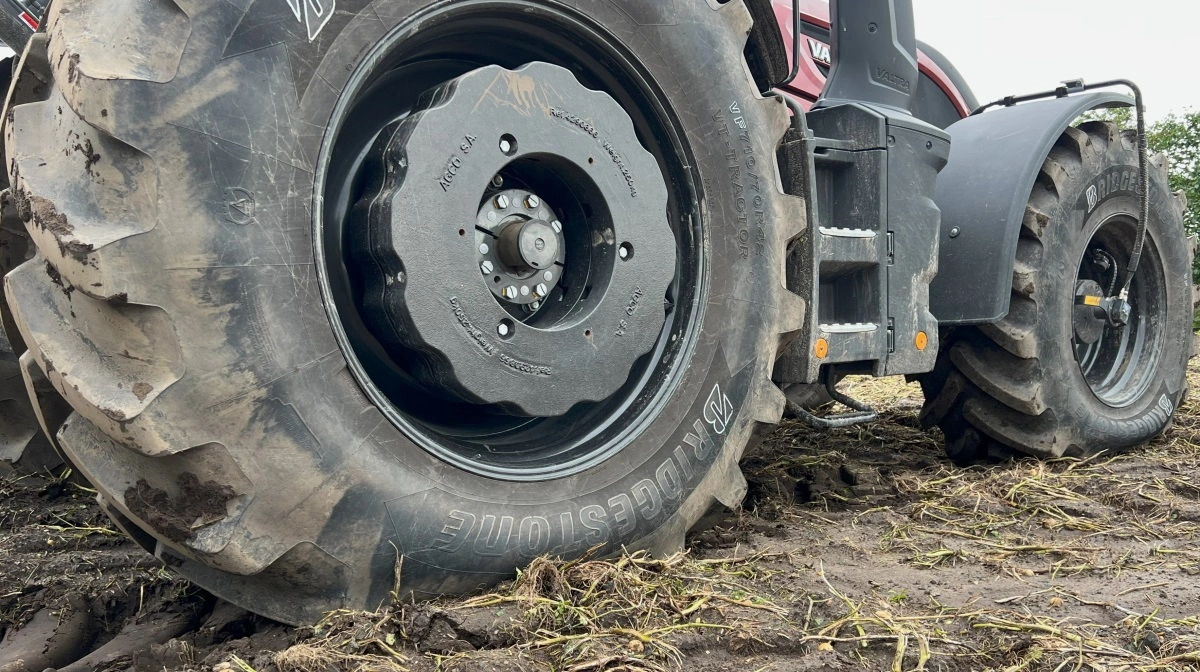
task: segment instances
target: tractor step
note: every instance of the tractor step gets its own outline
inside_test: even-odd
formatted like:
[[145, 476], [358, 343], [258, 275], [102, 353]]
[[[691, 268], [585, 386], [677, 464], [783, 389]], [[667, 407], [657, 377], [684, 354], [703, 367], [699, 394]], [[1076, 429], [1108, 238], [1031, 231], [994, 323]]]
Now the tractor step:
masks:
[[948, 157], [949, 143], [946, 134], [911, 117], [869, 105], [850, 103], [816, 109], [803, 116], [803, 130], [793, 130], [785, 140], [781, 156], [791, 192], [808, 197], [810, 205], [809, 233], [792, 249], [788, 263], [789, 288], [809, 300], [810, 312], [805, 330], [778, 362], [774, 378], [781, 383], [812, 383], [822, 379], [822, 368], [834, 365], [879, 376], [926, 372], [934, 366], [937, 350], [937, 324], [929, 310], [928, 286], [935, 272], [941, 215], [930, 197], [935, 178]]

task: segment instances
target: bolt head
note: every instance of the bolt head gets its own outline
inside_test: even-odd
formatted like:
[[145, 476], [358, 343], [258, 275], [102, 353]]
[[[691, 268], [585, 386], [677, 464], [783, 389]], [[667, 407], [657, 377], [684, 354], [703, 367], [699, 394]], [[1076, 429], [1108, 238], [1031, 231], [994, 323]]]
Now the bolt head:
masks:
[[500, 209], [507, 209], [510, 205], [510, 200], [508, 196], [503, 194], [496, 197], [495, 202], [496, 207]]
[[539, 283], [536, 288], [536, 292], [539, 297], [543, 297], [547, 295], [548, 291], [547, 285], [543, 283]]
[[535, 209], [539, 207], [541, 202], [539, 198], [535, 194], [531, 194], [526, 197], [525, 202], [526, 207], [530, 209]]
[[488, 254], [490, 247], [485, 243], [481, 243], [478, 248], [480, 254]]
[[511, 151], [511, 143], [505, 139], [501, 139], [499, 143], [499, 148], [502, 152], [506, 154]]
[[954, 238], [958, 236], [961, 230], [957, 227], [953, 227], [949, 232], [949, 236], [950, 238]]
[[508, 299], [514, 299], [518, 296], [517, 288], [511, 285], [502, 290], [502, 296]]
[[491, 183], [493, 187], [500, 188], [503, 184], [503, 179], [501, 175], [497, 174], [492, 177]]
[[396, 278], [396, 282], [403, 284], [406, 279], [406, 274], [402, 271], [397, 273]]
[[486, 260], [481, 263], [481, 270], [484, 275], [487, 275], [492, 273], [494, 267], [491, 261]]
[[618, 247], [618, 253], [620, 258], [623, 259], [627, 258], [628, 252], [625, 247]]
[[520, 289], [520, 292], [522, 296], [527, 296], [530, 294], [530, 290], [528, 286], [523, 285]]
[[562, 224], [559, 220], [555, 220], [551, 222], [551, 226], [552, 230], [556, 233], [561, 233], [562, 229]]
[[509, 335], [509, 328], [507, 324], [501, 323], [497, 326], [497, 333], [503, 337]]
[[553, 274], [552, 272], [548, 270], [543, 273], [543, 279], [547, 282], [551, 282], [553, 279]]
[[532, 311], [536, 311], [540, 309], [540, 305], [541, 307], [540, 301], [534, 301], [531, 305], [530, 303], [530, 308]]

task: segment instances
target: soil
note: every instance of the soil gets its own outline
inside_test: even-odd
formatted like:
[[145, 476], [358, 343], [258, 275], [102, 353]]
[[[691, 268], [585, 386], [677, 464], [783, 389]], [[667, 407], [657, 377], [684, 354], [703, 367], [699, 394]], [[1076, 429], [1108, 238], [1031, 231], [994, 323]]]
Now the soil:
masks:
[[[750, 489], [744, 507], [716, 526], [690, 536], [687, 553], [661, 560], [642, 554], [564, 564], [542, 559], [493, 593], [424, 604], [396, 604], [374, 613], [336, 612], [312, 628], [292, 628], [261, 619], [194, 588], [110, 526], [86, 488], [65, 480], [11, 479], [0, 482], [0, 627], [9, 632], [0, 644], [0, 670], [5, 670], [4, 650], [21, 630], [87, 611], [86, 633], [75, 657], [100, 649], [70, 670], [305, 670], [549, 670], [579, 672], [614, 670], [1021, 670], [1200, 670], [1200, 404], [1193, 400], [1181, 408], [1174, 428], [1151, 444], [1118, 456], [1047, 462], [1024, 460], [963, 469], [943, 459], [938, 434], [918, 427], [919, 388], [894, 380], [850, 379], [842, 389], [882, 409], [882, 419], [871, 425], [819, 432], [786, 420], [745, 463]], [[1200, 368], [1192, 367], [1192, 386], [1200, 385]]]

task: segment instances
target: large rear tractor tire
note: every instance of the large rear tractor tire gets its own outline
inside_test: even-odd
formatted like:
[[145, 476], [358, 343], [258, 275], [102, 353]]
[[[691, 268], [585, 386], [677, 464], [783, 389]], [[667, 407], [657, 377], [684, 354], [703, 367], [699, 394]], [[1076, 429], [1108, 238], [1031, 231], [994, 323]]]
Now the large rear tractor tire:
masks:
[[1192, 349], [1192, 251], [1183, 227], [1183, 201], [1168, 190], [1164, 158], [1151, 159], [1149, 216], [1144, 249], [1128, 295], [1133, 312], [1126, 324], [1108, 322], [1084, 297], [1109, 295], [1123, 284], [1139, 218], [1138, 161], [1135, 135], [1107, 122], [1087, 122], [1064, 132], [1047, 158], [1031, 194], [1017, 248], [1010, 313], [996, 324], [955, 329], [944, 338], [936, 369], [920, 380], [926, 397], [921, 421], [944, 431], [948, 456], [963, 464], [1022, 454], [1041, 457], [1086, 456], [1125, 449], [1148, 440], [1165, 431], [1186, 392], [1185, 366]]
[[743, 2], [342, 0], [222, 2], [146, 0], [113, 6], [82, 0], [57, 0], [47, 20], [53, 84], [47, 100], [11, 108], [5, 128], [15, 197], [39, 254], [7, 277], [5, 287], [20, 333], [41, 370], [76, 410], [57, 434], [64, 451], [98, 490], [105, 510], [136, 539], [196, 583], [239, 605], [287, 623], [312, 622], [332, 608], [376, 608], [389, 600], [468, 591], [501, 581], [535, 556], [679, 549], [687, 530], [714, 506], [738, 507], [746, 488], [737, 460], [764, 427], [779, 420], [785, 399], [769, 378], [780, 344], [799, 327], [804, 303], [784, 288], [783, 259], [804, 221], [804, 202], [782, 193], [775, 155], [790, 118], [781, 99], [761, 94], [743, 52], [753, 21]]

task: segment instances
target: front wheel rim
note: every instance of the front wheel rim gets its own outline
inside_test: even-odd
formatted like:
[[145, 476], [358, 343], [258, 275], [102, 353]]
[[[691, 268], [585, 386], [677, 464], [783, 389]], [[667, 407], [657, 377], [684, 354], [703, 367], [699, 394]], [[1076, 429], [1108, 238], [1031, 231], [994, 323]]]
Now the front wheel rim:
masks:
[[[394, 425], [428, 452], [467, 471], [504, 480], [531, 481], [563, 477], [593, 467], [621, 449], [650, 422], [679, 383], [683, 368], [675, 364], [692, 356], [703, 306], [704, 270], [697, 176], [680, 126], [664, 98], [632, 58], [588, 20], [560, 9], [524, 2], [476, 2], [469, 13], [457, 7], [427, 10], [420, 24], [434, 27], [424, 32], [398, 28], [361, 62], [378, 65], [355, 73], [333, 117], [336, 132], [328, 133], [322, 152], [318, 180], [317, 252], [323, 292], [337, 339], [359, 384]], [[363, 343], [360, 318], [346, 302], [338, 256], [344, 232], [339, 229], [355, 189], [371, 133], [345, 134], [346, 125], [364, 126], [354, 118], [363, 105], [370, 106], [381, 85], [396, 84], [397, 72], [432, 86], [479, 66], [485, 61], [508, 68], [533, 60], [570, 61], [583, 84], [611, 94], [629, 113], [642, 145], [651, 151], [669, 182], [668, 212], [677, 250], [674, 277], [665, 295], [666, 320], [652, 349], [634, 364], [626, 384], [608, 398], [595, 404], [581, 404], [560, 418], [516, 417], [494, 408], [478, 409], [474, 420], [461, 423], [463, 405], [451, 399], [438, 415], [402, 402], [421, 387], [391, 362], [380, 362], [378, 344]], [[519, 38], [522, 46], [486, 60], [477, 45], [490, 43], [485, 33], [498, 30]], [[559, 34], [570, 25], [574, 40], [541, 39], [549, 29]], [[377, 117], [374, 122], [379, 129], [408, 113], [402, 104], [391, 118]], [[431, 43], [439, 47], [431, 57]], [[580, 51], [596, 50], [588, 57]]]
[[[1072, 341], [1076, 361], [1084, 380], [1096, 398], [1106, 405], [1115, 408], [1127, 407], [1143, 397], [1156, 375], [1165, 336], [1166, 284], [1162, 261], [1153, 237], [1147, 234], [1138, 268], [1130, 284], [1128, 301], [1132, 308], [1130, 320], [1124, 325], [1103, 324], [1096, 339], [1081, 339], [1077, 328]], [[1076, 283], [1095, 283], [1108, 297], [1125, 282], [1125, 273], [1137, 230], [1137, 222], [1129, 215], [1117, 214], [1108, 217], [1092, 233], [1078, 266]]]

